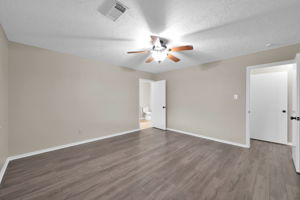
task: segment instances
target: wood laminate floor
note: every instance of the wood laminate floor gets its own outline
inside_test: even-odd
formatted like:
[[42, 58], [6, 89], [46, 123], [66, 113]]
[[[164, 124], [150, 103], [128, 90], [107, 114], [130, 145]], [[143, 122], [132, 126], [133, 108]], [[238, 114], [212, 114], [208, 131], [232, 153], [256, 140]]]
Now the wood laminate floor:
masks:
[[0, 200], [123, 200], [202, 200], [206, 199], [239, 200], [249, 199], [264, 200], [300, 200], [300, 176], [296, 174], [292, 163], [290, 150], [288, 146], [280, 145], [252, 140], [251, 145], [251, 150], [167, 131], [162, 131], [155, 129], [146, 129], [139, 132], [47, 153], [14, 161], [9, 164], [3, 183], [0, 187]]

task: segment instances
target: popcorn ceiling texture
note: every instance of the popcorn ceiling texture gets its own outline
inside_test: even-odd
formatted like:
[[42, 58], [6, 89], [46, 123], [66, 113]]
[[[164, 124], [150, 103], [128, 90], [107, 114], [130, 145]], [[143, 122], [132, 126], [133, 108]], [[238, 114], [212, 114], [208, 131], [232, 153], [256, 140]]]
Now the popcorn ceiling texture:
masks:
[[[115, 22], [110, 20], [99, 12], [104, 6], [106, 0], [89, 1], [77, 0], [46, 0], [42, 1], [36, 0], [19, 1], [15, 0], [1, 0], [0, 5], [0, 20], [5, 30], [9, 40], [56, 51], [94, 59], [118, 66], [123, 66], [153, 73], [157, 73], [196, 65], [261, 51], [268, 49], [300, 43], [299, 12], [300, 0], [253, 0], [249, 1], [233, 0], [174, 0], [170, 1], [152, 0], [129, 0], [123, 1], [130, 9]], [[156, 63], [146, 64], [145, 60], [148, 56], [147, 54], [133, 55], [127, 55], [126, 51], [151, 48], [149, 37], [153, 33], [167, 38], [169, 47], [186, 44], [194, 45], [195, 51], [173, 53], [182, 60], [178, 63], [174, 63], [168, 60], [160, 64]], [[270, 47], [265, 47], [267, 43], [275, 44]]]

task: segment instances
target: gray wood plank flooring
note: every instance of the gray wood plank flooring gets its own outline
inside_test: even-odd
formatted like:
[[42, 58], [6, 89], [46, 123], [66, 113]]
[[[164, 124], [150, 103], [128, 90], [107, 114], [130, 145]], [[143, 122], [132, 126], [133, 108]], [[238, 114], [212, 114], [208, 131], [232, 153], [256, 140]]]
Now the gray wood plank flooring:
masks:
[[38, 155], [13, 161], [9, 165], [3, 183], [0, 187], [0, 200], [123, 200], [207, 200], [211, 199], [238, 200], [300, 200], [300, 176], [295, 171], [291, 158], [291, 151], [289, 146], [269, 143], [253, 140], [251, 142], [251, 149], [246, 149], [168, 131], [163, 131], [156, 129], [145, 129], [145, 130], [130, 134]]

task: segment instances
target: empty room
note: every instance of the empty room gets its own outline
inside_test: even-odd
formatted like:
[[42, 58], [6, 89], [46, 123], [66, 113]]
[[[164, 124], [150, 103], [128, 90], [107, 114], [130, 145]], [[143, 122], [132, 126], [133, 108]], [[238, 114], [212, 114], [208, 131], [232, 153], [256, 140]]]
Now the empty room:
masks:
[[300, 0], [84, 0], [0, 0], [0, 200], [300, 200]]

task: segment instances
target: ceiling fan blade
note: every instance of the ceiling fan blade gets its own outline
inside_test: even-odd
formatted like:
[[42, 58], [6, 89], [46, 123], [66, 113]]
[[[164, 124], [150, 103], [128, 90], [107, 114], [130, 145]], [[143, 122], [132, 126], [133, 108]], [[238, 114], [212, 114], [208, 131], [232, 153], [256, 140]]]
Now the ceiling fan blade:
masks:
[[180, 60], [180, 59], [176, 57], [171, 54], [168, 54], [167, 57], [171, 60], [175, 62], [179, 62]]
[[183, 51], [188, 50], [193, 50], [193, 46], [192, 45], [189, 45], [185, 46], [181, 46], [168, 49], [173, 52]]
[[133, 51], [127, 52], [128, 54], [139, 53], [149, 53], [149, 51], [147, 50], [143, 50], [145, 51]]
[[152, 56], [148, 58], [145, 62], [147, 63], [151, 63], [154, 59]]

